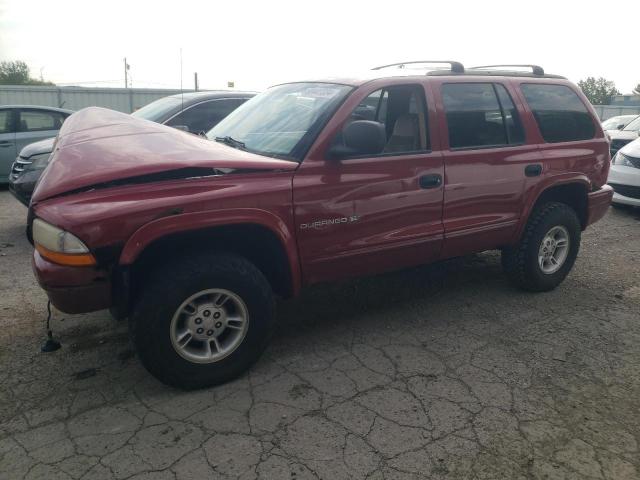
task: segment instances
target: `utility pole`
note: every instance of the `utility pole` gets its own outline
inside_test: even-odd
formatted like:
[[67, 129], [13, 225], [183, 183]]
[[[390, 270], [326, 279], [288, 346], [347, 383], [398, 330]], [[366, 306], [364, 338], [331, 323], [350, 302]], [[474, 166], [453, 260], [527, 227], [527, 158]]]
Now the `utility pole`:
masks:
[[128, 71], [130, 67], [127, 61], [126, 56], [124, 59], [124, 65], [125, 83], [125, 88], [128, 88], [129, 84], [128, 83]]
[[198, 77], [198, 73], [196, 72], [194, 72], [194, 81], [195, 91], [197, 91], [199, 90]]

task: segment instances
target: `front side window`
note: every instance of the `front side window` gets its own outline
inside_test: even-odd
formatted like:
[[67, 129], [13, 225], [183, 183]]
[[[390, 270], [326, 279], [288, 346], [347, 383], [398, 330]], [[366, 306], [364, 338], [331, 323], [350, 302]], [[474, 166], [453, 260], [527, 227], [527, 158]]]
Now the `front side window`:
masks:
[[198, 104], [185, 110], [169, 120], [166, 124], [170, 126], [185, 126], [193, 133], [207, 132], [217, 124], [245, 101], [244, 99], [223, 99], [208, 101]]
[[522, 84], [521, 88], [527, 102], [532, 110], [542, 136], [545, 142], [551, 143], [584, 140], [593, 138], [595, 134], [595, 128], [593, 120], [586, 107], [575, 92], [570, 88], [564, 85], [540, 84]]
[[478, 148], [516, 144], [524, 143], [524, 133], [519, 116], [511, 98], [505, 88], [501, 84], [481, 83], [458, 83], [442, 85], [442, 93], [449, 135], [449, 144], [451, 149], [466, 148]]
[[49, 112], [33, 110], [24, 110], [20, 112], [19, 126], [21, 132], [28, 132], [54, 130], [58, 130], [60, 129], [65, 118], [61, 113], [55, 112]]
[[252, 98], [233, 112], [207, 133], [207, 138], [263, 155], [300, 161], [330, 116], [351, 91], [352, 87], [340, 84], [324, 83], [294, 83], [274, 87]]
[[[427, 119], [426, 106], [422, 87], [417, 85], [387, 87], [374, 91], [364, 99], [360, 103], [352, 112], [341, 130], [333, 140], [333, 147], [339, 146], [346, 147], [344, 135], [344, 131], [352, 122], [360, 120], [367, 120], [376, 122], [383, 126], [386, 133], [386, 142], [382, 150], [374, 154], [366, 154], [368, 156], [402, 154], [427, 151], [429, 147], [427, 131]], [[354, 152], [354, 156], [362, 156]]]

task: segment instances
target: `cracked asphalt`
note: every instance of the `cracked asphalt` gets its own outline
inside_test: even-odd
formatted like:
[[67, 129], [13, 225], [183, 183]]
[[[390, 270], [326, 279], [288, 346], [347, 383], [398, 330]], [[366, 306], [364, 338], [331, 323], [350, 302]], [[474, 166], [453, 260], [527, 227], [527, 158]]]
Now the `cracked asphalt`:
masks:
[[584, 233], [582, 249], [572, 274], [554, 293], [527, 294], [510, 287], [500, 270], [499, 255], [491, 252], [392, 274], [310, 288], [299, 298], [278, 305], [279, 324], [271, 346], [250, 373], [224, 386], [193, 392], [176, 391], [159, 383], [143, 370], [128, 344], [126, 324], [114, 322], [106, 312], [75, 316], [54, 313], [53, 327], [64, 348], [45, 355], [38, 350], [44, 337], [45, 297], [30, 271], [30, 246], [24, 237], [25, 209], [4, 190], [0, 194], [0, 479], [329, 479], [640, 479], [640, 212], [612, 209], [604, 219]]

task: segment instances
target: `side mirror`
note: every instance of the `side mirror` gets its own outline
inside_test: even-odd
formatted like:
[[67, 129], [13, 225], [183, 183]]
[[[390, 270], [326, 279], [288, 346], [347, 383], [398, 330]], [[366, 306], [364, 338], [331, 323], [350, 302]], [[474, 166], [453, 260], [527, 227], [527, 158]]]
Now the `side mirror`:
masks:
[[375, 155], [383, 152], [386, 142], [386, 133], [384, 125], [378, 122], [365, 120], [356, 120], [347, 125], [342, 132], [344, 145], [335, 145], [329, 151], [329, 157], [336, 159], [340, 159], [354, 156]]
[[620, 124], [616, 126], [617, 130], [624, 130], [622, 129], [626, 126], [624, 124]]
[[189, 133], [190, 133], [188, 126], [184, 125], [172, 125], [172, 127], [178, 130], [183, 131]]

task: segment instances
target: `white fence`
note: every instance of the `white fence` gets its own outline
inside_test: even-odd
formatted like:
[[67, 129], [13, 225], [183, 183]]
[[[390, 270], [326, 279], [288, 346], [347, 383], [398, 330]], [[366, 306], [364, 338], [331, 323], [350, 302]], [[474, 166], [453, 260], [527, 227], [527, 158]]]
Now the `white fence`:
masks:
[[[77, 110], [90, 106], [99, 106], [130, 113], [156, 99], [181, 92], [180, 90], [160, 89], [93, 88], [73, 87], [39, 86], [22, 86], [0, 85], [0, 105], [34, 105], [49, 106]], [[185, 93], [193, 90], [184, 90]]]
[[594, 105], [595, 110], [599, 116], [601, 121], [603, 121], [609, 118], [620, 115], [633, 115], [631, 114], [640, 115], [640, 106], [625, 106], [603, 105]]

